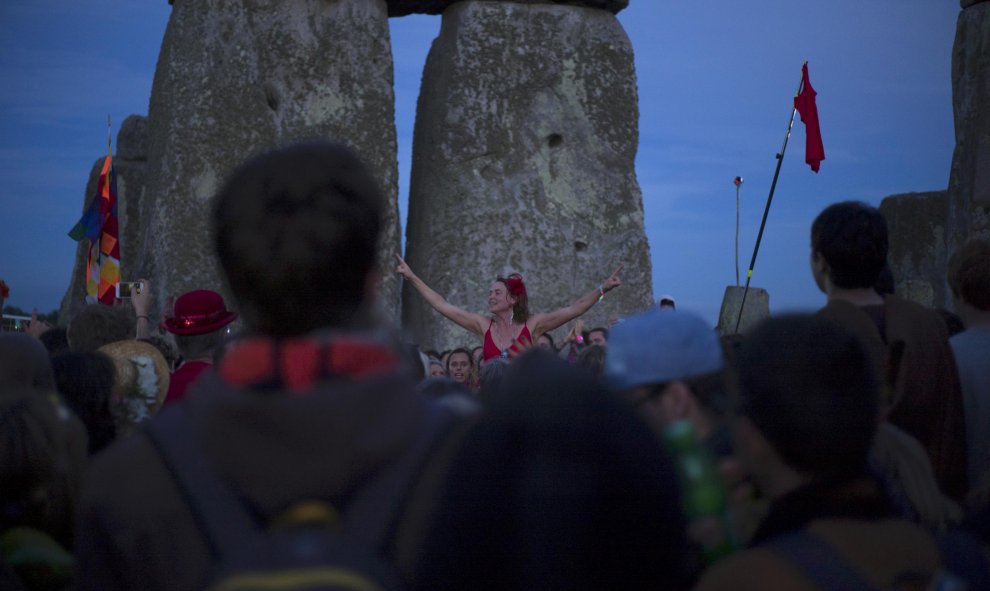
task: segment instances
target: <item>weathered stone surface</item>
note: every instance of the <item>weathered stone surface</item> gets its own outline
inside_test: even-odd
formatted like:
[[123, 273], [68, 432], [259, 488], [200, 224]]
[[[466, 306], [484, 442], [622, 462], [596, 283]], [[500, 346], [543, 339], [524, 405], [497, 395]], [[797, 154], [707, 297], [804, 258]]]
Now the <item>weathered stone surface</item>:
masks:
[[[449, 6], [462, 0], [387, 0], [389, 17], [394, 17], [412, 14], [440, 14]], [[607, 10], [615, 14], [628, 6], [630, 0], [511, 0], [516, 4], [561, 4], [597, 8]], [[485, 1], [504, 1], [502, 0], [481, 0]]]
[[953, 51], [952, 70], [953, 98], [956, 141], [949, 180], [947, 233], [948, 253], [952, 252], [968, 239], [979, 238], [990, 239], [990, 2], [980, 2], [962, 10], [959, 15]]
[[[146, 118], [138, 115], [130, 115], [122, 124], [117, 137], [117, 150], [114, 156], [118, 205], [118, 238], [120, 242], [121, 266], [121, 280], [130, 281], [144, 277], [143, 271], [138, 264], [137, 247], [143, 239], [142, 233], [148, 228], [148, 209], [145, 201], [146, 189], [146, 135], [147, 129]], [[64, 326], [85, 303], [85, 289], [89, 242], [84, 239], [77, 245], [75, 261], [68, 288], [60, 306], [59, 321]], [[83, 202], [84, 212], [96, 194], [99, 175], [106, 157], [99, 157], [92, 167]]]
[[211, 197], [234, 167], [251, 155], [279, 145], [303, 139], [324, 138], [340, 141], [353, 147], [376, 172], [389, 203], [381, 251], [382, 299], [387, 317], [398, 318], [398, 283], [391, 258], [399, 247], [396, 146], [392, 62], [385, 0], [201, 0], [175, 3], [163, 41], [150, 99], [147, 190], [150, 208], [148, 227], [142, 229], [137, 268], [152, 279], [156, 301], [195, 288], [223, 288], [207, 229]]
[[889, 241], [888, 261], [895, 280], [895, 292], [900, 296], [930, 307], [946, 307], [948, 298], [946, 286], [946, 233], [947, 193], [943, 191], [904, 194], [889, 196], [883, 200], [879, 208], [888, 225]]
[[[744, 307], [743, 302], [744, 286], [726, 286], [716, 331], [722, 336], [727, 336], [737, 334], [745, 334], [757, 324], [770, 317], [769, 306], [769, 293], [764, 289], [751, 286], [746, 294]], [[743, 311], [742, 318], [739, 318], [741, 306]], [[735, 329], [738, 321], [738, 331]]]
[[[598, 285], [621, 262], [625, 263], [624, 284], [587, 313], [586, 326], [604, 325], [609, 318], [644, 309], [652, 304], [651, 261], [643, 224], [643, 205], [633, 166], [638, 140], [638, 109], [632, 47], [618, 20], [606, 11], [569, 6], [466, 1], [453, 5], [444, 13], [441, 30], [430, 51], [423, 78], [415, 130], [406, 246], [407, 259], [414, 271], [456, 306], [486, 314], [488, 289], [495, 276], [518, 270], [528, 285], [531, 311], [544, 312], [566, 305]], [[434, 312], [409, 285], [403, 293], [403, 319], [422, 344], [439, 348], [477, 343], [477, 339]]]
[[118, 159], [133, 161], [146, 161], [148, 156], [147, 141], [147, 118], [139, 115], [130, 115], [123, 122], [120, 127], [117, 138], [116, 155]]

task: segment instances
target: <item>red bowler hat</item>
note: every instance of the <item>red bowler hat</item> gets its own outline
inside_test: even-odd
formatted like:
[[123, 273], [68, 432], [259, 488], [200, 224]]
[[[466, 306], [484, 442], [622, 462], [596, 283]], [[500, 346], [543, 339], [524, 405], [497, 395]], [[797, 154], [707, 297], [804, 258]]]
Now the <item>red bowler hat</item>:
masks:
[[216, 331], [236, 319], [237, 314], [226, 309], [223, 298], [219, 293], [208, 290], [194, 290], [181, 295], [175, 302], [172, 313], [165, 318], [161, 325], [164, 330], [177, 335], [199, 335]]

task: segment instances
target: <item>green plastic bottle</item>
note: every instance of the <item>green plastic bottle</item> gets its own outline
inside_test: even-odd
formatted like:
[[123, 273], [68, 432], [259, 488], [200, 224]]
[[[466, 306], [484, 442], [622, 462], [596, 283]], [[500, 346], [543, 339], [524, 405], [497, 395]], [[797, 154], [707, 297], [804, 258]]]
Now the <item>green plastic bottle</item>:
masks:
[[689, 524], [690, 537], [702, 546], [705, 564], [711, 564], [731, 554], [735, 549], [731, 534], [727, 510], [727, 497], [720, 474], [713, 458], [706, 448], [699, 443], [692, 424], [687, 421], [679, 421], [666, 428], [665, 437], [676, 464], [682, 491], [682, 505]]

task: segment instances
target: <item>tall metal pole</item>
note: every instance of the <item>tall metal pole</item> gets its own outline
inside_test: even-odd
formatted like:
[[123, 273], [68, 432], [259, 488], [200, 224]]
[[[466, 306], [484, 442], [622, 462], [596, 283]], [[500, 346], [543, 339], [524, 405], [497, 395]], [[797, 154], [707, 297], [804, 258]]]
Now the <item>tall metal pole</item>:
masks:
[[[791, 112], [783, 144], [780, 152], [776, 154], [777, 163], [771, 186], [762, 219], [750, 264], [747, 273], [746, 282], [734, 332], [738, 334], [752, 275], [762, 238], [769, 211], [788, 142], [792, 129], [794, 121], [794, 117], [797, 111], [795, 106]], [[803, 84], [803, 76], [795, 95], [796, 96], [800, 94]]]

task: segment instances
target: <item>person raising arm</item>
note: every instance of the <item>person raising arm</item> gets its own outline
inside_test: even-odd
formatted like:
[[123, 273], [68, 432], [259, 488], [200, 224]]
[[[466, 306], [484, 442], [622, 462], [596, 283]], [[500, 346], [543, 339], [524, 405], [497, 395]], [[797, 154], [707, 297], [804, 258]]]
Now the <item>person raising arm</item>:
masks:
[[623, 268], [622, 264], [595, 289], [585, 294], [568, 306], [546, 313], [530, 315], [528, 307], [528, 296], [522, 276], [515, 272], [506, 277], [499, 277], [491, 284], [488, 300], [490, 317], [466, 311], [450, 303], [415, 274], [402, 258], [396, 255], [398, 263], [397, 272], [410, 282], [420, 295], [436, 310], [450, 320], [483, 339], [483, 357], [485, 361], [495, 357], [509, 358], [528, 346], [543, 333], [550, 331], [585, 313], [609, 291], [621, 285], [619, 274]]

